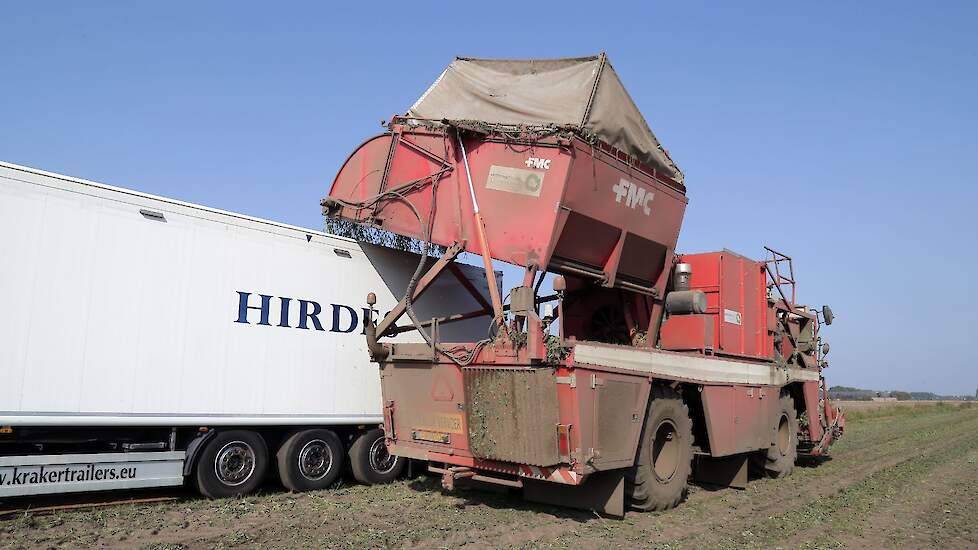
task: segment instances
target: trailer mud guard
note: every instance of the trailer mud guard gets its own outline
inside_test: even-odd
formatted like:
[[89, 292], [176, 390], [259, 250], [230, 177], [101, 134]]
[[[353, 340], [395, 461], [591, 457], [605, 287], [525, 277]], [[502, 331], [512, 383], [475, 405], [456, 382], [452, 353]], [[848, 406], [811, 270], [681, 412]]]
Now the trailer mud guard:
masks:
[[592, 473], [582, 485], [568, 485], [524, 478], [523, 496], [526, 500], [593, 511], [610, 516], [623, 517], [625, 510], [624, 481], [624, 469]]
[[186, 451], [186, 455], [183, 467], [183, 474], [185, 477], [190, 475], [196, 462], [197, 456], [203, 448], [206, 442], [216, 434], [216, 430], [210, 430], [196, 437], [189, 443]]

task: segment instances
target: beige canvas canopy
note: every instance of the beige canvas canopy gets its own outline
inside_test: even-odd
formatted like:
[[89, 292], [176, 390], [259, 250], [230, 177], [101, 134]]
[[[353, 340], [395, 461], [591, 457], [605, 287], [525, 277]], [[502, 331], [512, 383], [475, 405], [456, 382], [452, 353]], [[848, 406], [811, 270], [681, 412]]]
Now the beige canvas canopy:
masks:
[[408, 111], [409, 116], [430, 119], [471, 120], [505, 124], [553, 124], [574, 127], [594, 134], [607, 143], [630, 154], [674, 180], [682, 182], [683, 174], [660, 144], [622, 84], [605, 54], [590, 57], [535, 60], [495, 60], [457, 57]]

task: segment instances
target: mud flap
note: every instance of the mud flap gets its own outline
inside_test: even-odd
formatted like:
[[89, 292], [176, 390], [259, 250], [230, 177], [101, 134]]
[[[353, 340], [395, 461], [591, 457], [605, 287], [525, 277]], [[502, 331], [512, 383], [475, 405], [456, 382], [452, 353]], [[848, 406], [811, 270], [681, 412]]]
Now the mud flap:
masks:
[[704, 455], [697, 455], [695, 460], [693, 476], [696, 481], [703, 483], [725, 487], [731, 487], [739, 489], [745, 489], [748, 481], [748, 454], [739, 454], [725, 457], [716, 458]]
[[624, 514], [624, 469], [601, 472], [589, 475], [584, 483], [578, 486], [524, 478], [523, 496], [525, 500], [593, 511], [601, 514], [622, 518]]

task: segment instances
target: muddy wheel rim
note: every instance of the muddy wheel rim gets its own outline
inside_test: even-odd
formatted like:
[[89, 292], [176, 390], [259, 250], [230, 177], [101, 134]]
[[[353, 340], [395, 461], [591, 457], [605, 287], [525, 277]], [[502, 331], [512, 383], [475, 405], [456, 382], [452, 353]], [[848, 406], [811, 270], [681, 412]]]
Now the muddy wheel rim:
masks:
[[652, 463], [653, 471], [657, 479], [664, 482], [669, 481], [675, 474], [679, 466], [680, 448], [680, 442], [675, 424], [670, 420], [663, 420], [656, 428], [652, 444]]
[[778, 449], [782, 456], [786, 456], [790, 449], [791, 438], [789, 421], [787, 415], [782, 415], [779, 422], [777, 439]]
[[256, 464], [256, 454], [253, 448], [247, 443], [243, 441], [233, 441], [224, 445], [217, 453], [214, 466], [216, 476], [223, 484], [231, 486], [238, 486], [249, 480], [254, 472]]
[[320, 439], [316, 439], [308, 442], [303, 446], [298, 454], [298, 465], [299, 473], [307, 479], [314, 481], [322, 479], [328, 474], [332, 467], [333, 461], [333, 455], [332, 450], [326, 442]]
[[383, 438], [377, 438], [371, 445], [368, 453], [368, 457], [370, 468], [376, 472], [381, 474], [385, 474], [391, 472], [395, 468], [398, 458], [390, 454], [386, 446]]

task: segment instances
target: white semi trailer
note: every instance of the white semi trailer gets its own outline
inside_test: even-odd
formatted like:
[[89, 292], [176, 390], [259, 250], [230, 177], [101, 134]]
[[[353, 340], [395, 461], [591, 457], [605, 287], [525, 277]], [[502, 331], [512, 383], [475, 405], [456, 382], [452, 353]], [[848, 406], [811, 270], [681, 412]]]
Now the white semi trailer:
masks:
[[[319, 232], [0, 162], [0, 497], [53, 493], [192, 484], [205, 496], [220, 497], [250, 493], [271, 473], [292, 491], [329, 487], [348, 466], [359, 481], [376, 484], [394, 479], [405, 465], [384, 448], [379, 376], [365, 349], [363, 304], [367, 292], [379, 290], [377, 308], [392, 307], [403, 294], [419, 257]], [[488, 293], [482, 271], [466, 267], [456, 276], [470, 280], [469, 293], [459, 294], [460, 285], [433, 287], [415, 307], [422, 318], [436, 318], [443, 311], [458, 312], [470, 302], [476, 311]], [[490, 318], [474, 318], [440, 327], [441, 332], [457, 332], [452, 341], [466, 341], [465, 333], [484, 335]]]

